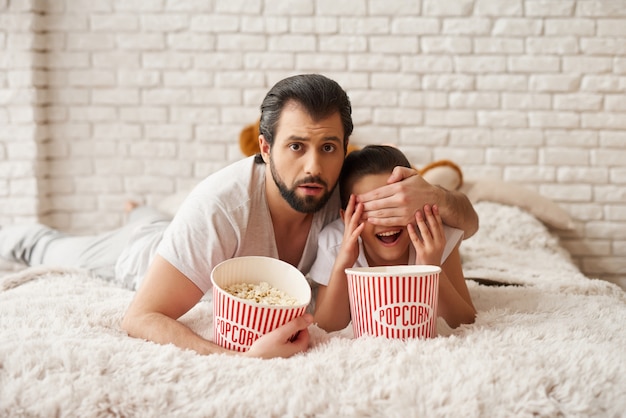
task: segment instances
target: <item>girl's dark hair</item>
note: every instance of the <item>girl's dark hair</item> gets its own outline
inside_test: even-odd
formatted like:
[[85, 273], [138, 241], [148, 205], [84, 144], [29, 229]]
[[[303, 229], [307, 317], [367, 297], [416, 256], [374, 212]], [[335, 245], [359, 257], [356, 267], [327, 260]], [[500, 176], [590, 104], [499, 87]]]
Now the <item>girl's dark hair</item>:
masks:
[[[285, 78], [274, 85], [265, 97], [261, 105], [260, 132], [272, 147], [273, 146], [275, 133], [282, 110], [288, 102], [294, 101], [303, 106], [312, 118], [317, 120], [325, 118], [339, 111], [342, 122], [344, 133], [344, 152], [346, 152], [349, 138], [353, 130], [353, 123], [351, 115], [351, 105], [347, 94], [338, 83], [320, 74], [304, 74]], [[255, 160], [258, 164], [264, 161], [258, 153]]]
[[384, 173], [391, 173], [396, 166], [401, 166], [411, 168], [411, 165], [406, 156], [398, 149], [392, 146], [378, 145], [368, 145], [359, 150], [353, 151], [346, 157], [340, 174], [339, 181], [341, 204], [344, 209], [346, 208], [355, 183], [363, 177], [367, 175], [372, 175]]

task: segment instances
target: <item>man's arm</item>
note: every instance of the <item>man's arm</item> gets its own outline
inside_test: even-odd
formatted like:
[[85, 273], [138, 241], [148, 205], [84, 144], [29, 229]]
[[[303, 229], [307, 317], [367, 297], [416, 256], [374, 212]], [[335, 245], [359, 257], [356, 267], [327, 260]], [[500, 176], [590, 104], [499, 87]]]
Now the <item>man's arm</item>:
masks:
[[460, 229], [464, 231], [464, 239], [469, 238], [477, 232], [479, 227], [479, 219], [468, 197], [463, 193], [456, 191], [448, 190], [440, 186], [430, 186], [440, 190], [440, 197], [436, 203], [439, 207], [442, 219], [448, 225]]
[[469, 238], [477, 232], [479, 224], [478, 216], [467, 196], [460, 192], [447, 190], [441, 187], [430, 184], [414, 170], [404, 167], [396, 167], [388, 180], [387, 185], [358, 196], [357, 201], [364, 203], [365, 217], [372, 224], [387, 226], [406, 225], [415, 221], [414, 215], [417, 210], [421, 210], [426, 204], [438, 206], [443, 221], [446, 225], [460, 229], [464, 231], [464, 238]]
[[[308, 349], [309, 335], [306, 329], [313, 319], [310, 315], [300, 317], [256, 340], [248, 352], [242, 353], [231, 351], [203, 338], [177, 320], [197, 304], [203, 295], [201, 290], [171, 264], [157, 254], [124, 317], [122, 327], [130, 336], [147, 340], [162, 344], [173, 344], [181, 348], [194, 350], [200, 354], [213, 354], [217, 353], [240, 354], [261, 358], [286, 357]], [[299, 331], [298, 337], [292, 341], [291, 337]]]

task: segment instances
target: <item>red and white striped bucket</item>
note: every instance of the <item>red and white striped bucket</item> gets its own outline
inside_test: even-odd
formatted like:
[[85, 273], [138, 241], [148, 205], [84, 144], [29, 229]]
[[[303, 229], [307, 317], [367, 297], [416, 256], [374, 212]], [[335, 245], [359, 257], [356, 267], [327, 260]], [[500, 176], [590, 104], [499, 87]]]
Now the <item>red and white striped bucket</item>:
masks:
[[[213, 284], [213, 303], [214, 325], [213, 335], [215, 343], [227, 349], [243, 352], [248, 350], [254, 341], [263, 335], [305, 313], [311, 298], [311, 289], [305, 277], [298, 269], [287, 263], [274, 258], [258, 256], [247, 256], [227, 260], [215, 266], [211, 274], [211, 280]], [[297, 305], [291, 306], [263, 305], [250, 300], [246, 300], [233, 296], [222, 289], [237, 283], [259, 284], [264, 281], [294, 298], [298, 301]]]
[[380, 336], [392, 339], [431, 338], [437, 336], [437, 315], [440, 267], [427, 265], [407, 265], [401, 266], [367, 267], [346, 269], [352, 324], [355, 338], [365, 335]]

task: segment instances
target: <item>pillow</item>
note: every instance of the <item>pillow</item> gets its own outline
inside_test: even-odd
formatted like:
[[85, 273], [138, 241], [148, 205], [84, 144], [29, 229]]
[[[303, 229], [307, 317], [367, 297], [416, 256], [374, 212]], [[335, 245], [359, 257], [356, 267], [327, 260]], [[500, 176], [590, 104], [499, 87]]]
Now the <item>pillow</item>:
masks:
[[479, 179], [475, 180], [466, 180], [459, 190], [467, 195], [471, 202], [475, 203], [481, 201], [490, 201], [507, 205], [519, 207], [530, 213], [547, 225], [556, 229], [567, 230], [571, 230], [575, 227], [574, 222], [570, 215], [560, 206], [552, 200], [543, 196], [531, 189], [518, 184], [492, 179]]

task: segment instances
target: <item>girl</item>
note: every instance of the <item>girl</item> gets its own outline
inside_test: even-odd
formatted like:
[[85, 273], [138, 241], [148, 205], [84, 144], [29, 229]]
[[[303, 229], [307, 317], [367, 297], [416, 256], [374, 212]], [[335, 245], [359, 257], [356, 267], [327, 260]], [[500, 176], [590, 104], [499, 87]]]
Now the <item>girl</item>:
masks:
[[476, 313], [463, 276], [459, 247], [464, 233], [460, 230], [443, 225], [437, 206], [424, 205], [423, 211], [415, 212], [415, 224], [386, 227], [377, 226], [361, 220], [363, 209], [362, 204], [356, 201], [356, 196], [387, 184], [387, 180], [396, 166], [412, 167], [405, 155], [399, 150], [391, 146], [369, 146], [352, 152], [346, 157], [340, 176], [339, 183], [342, 207], [341, 218], [325, 227], [319, 235], [317, 257], [308, 276], [319, 285], [314, 318], [318, 326], [329, 332], [345, 328], [350, 323], [350, 311], [347, 281], [345, 269], [353, 267], [367, 267], [415, 264], [441, 265], [438, 314], [454, 329], [464, 323], [473, 323]]

